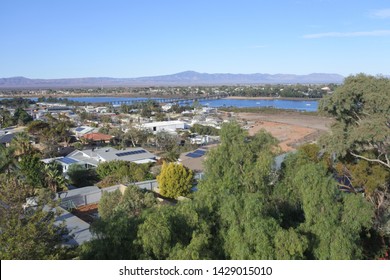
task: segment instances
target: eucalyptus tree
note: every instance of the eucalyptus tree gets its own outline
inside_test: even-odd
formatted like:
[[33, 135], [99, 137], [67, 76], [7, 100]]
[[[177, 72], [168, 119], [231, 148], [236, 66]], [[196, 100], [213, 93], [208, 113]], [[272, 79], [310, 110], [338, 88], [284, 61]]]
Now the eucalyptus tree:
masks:
[[6, 177], [0, 175], [0, 242], [0, 258], [13, 260], [20, 259], [24, 260], [31, 259], [63, 259], [67, 258], [67, 250], [62, 246], [63, 237], [66, 233], [66, 229], [64, 225], [56, 222], [56, 217], [61, 213], [52, 202], [50, 194], [44, 191], [40, 192], [36, 198], [36, 204], [32, 207], [26, 206], [26, 199], [30, 193], [30, 186], [16, 176]]
[[347, 181], [350, 188], [354, 190], [363, 189], [367, 198], [375, 206], [376, 220], [376, 228], [389, 235], [390, 229], [390, 215], [388, 210], [390, 205], [390, 79], [383, 77], [377, 77], [361, 74], [346, 78], [344, 84], [338, 88], [333, 94], [326, 97], [320, 103], [320, 110], [332, 116], [336, 119], [330, 133], [321, 140], [329, 152], [337, 155], [338, 162], [335, 167], [337, 173]]
[[[334, 117], [336, 121], [331, 129], [331, 133], [326, 137], [324, 142], [328, 150], [342, 156], [349, 154], [357, 158], [382, 165], [390, 170], [390, 79], [383, 77], [376, 77], [360, 74], [346, 78], [343, 85], [336, 89], [334, 93], [322, 99], [320, 103], [320, 110]], [[368, 151], [372, 152], [368, 155], [363, 154]]]

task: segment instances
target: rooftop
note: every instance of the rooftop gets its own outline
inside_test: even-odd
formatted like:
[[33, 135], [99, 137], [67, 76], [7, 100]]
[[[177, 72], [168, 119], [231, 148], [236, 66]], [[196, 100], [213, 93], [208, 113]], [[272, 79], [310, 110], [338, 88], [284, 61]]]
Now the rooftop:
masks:
[[101, 162], [111, 161], [116, 160], [121, 160], [134, 162], [139, 163], [146, 161], [144, 160], [154, 161], [157, 156], [142, 148], [130, 148], [123, 150], [118, 150], [114, 148], [110, 147], [104, 147], [106, 148], [90, 149], [81, 151], [77, 150], [69, 154], [67, 157], [70, 158], [88, 163], [92, 165], [97, 166]]
[[90, 231], [90, 225], [86, 222], [77, 217], [64, 209], [60, 207], [61, 214], [56, 220], [56, 224], [60, 224], [64, 221], [69, 232], [69, 233], [66, 237], [67, 241], [64, 244], [71, 246], [75, 246], [83, 244], [83, 243], [92, 239], [92, 234]]
[[207, 147], [203, 147], [196, 150], [192, 152], [187, 152], [180, 155], [179, 162], [183, 164], [186, 167], [192, 170], [197, 171], [203, 171], [204, 168], [203, 163], [207, 151]]
[[88, 140], [97, 141], [107, 141], [111, 140], [114, 136], [109, 135], [101, 133], [86, 133], [88, 134], [84, 134], [82, 137]]
[[10, 143], [15, 136], [15, 134], [11, 133], [9, 134], [7, 134], [0, 136], [0, 144], [3, 144]]
[[173, 121], [164, 121], [158, 122], [144, 123], [143, 126], [146, 127], [162, 126], [177, 125], [181, 125], [186, 124], [186, 123], [182, 121], [175, 120]]

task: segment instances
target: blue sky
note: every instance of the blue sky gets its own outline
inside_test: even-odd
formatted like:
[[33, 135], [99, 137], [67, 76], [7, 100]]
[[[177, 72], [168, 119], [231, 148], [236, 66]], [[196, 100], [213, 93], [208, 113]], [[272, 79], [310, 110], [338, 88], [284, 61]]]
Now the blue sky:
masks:
[[26, 0], [1, 0], [0, 5], [0, 77], [23, 76], [33, 78], [108, 77], [135, 77], [170, 74], [188, 70], [211, 73], [280, 73], [291, 74], [332, 73], [347, 75], [363, 72], [370, 74], [390, 74], [390, 1], [377, 0], [366, 1], [346, 0], [238, 0], [234, 1], [192, 0], [64, 0], [60, 1]]

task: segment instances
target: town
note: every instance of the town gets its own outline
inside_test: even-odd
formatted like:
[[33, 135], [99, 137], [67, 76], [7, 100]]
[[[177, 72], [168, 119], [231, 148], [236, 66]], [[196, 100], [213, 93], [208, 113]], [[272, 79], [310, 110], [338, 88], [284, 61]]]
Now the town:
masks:
[[117, 279], [125, 277], [156, 279], [185, 278], [210, 279], [214, 276], [238, 279], [254, 276], [276, 279], [309, 279], [333, 276], [342, 279], [369, 279], [390, 275], [390, 202], [390, 27], [389, 1], [335, 1], [331, 0], [267, 1], [122, 1], [15, 1], [3, 0], [0, 10], [1, 32], [0, 57], [0, 242], [1, 279], [38, 279], [69, 278]]
[[[381, 242], [380, 250], [369, 252], [386, 259], [388, 195], [387, 191], [389, 175], [387, 155], [368, 150], [359, 154], [354, 146], [345, 149], [349, 157], [330, 152], [343, 147], [332, 141], [338, 132], [337, 128], [343, 117], [332, 106], [350, 106], [346, 103], [337, 104], [337, 99], [357, 83], [382, 85], [388, 96], [388, 80], [364, 75], [349, 78], [334, 91], [324, 92], [319, 107], [327, 116], [315, 113], [265, 108], [210, 107], [202, 105], [199, 97], [180, 98], [140, 99], [133, 102], [85, 103], [52, 96], [33, 99], [19, 97], [0, 100], [0, 167], [2, 174], [0, 208], [3, 218], [18, 223], [20, 215], [24, 215], [31, 230], [38, 231], [49, 228], [51, 233], [38, 241], [31, 240], [31, 251], [11, 249], [26, 245], [16, 241], [12, 243], [4, 233], [0, 234], [14, 246], [1, 252], [3, 257], [13, 259], [22, 258], [101, 259], [231, 258], [235, 259], [258, 258], [309, 258], [309, 252], [319, 258], [355, 258], [364, 256], [364, 250], [325, 253], [322, 249], [311, 244], [310, 238], [298, 230], [297, 225], [308, 223], [321, 223], [332, 217], [327, 214], [310, 216], [315, 210], [306, 207], [306, 194], [321, 207], [325, 203], [337, 207], [327, 209], [355, 222], [358, 229], [345, 228], [354, 239], [349, 240], [351, 247], [359, 239], [361, 227], [382, 233], [376, 237], [362, 237], [367, 242]], [[289, 253], [275, 249], [252, 251], [254, 244], [237, 236], [223, 236], [222, 232], [238, 231], [245, 235], [258, 230], [241, 228], [247, 223], [235, 224], [232, 219], [252, 213], [260, 213], [266, 209], [271, 213], [258, 216], [259, 222], [269, 219], [275, 226], [258, 229], [277, 248], [285, 238], [295, 238], [294, 250]], [[214, 248], [209, 238], [217, 238], [226, 245], [232, 243], [246, 244], [249, 251], [242, 251], [237, 248]], [[388, 147], [388, 125], [376, 117], [372, 121], [383, 127], [384, 135], [377, 138], [383, 147]], [[21, 237], [29, 234], [21, 224], [3, 231]], [[388, 111], [388, 98], [376, 109], [375, 117]], [[354, 129], [366, 129], [362, 126], [351, 126], [350, 137], [354, 137]], [[359, 217], [346, 216], [351, 206]], [[340, 227], [340, 222], [336, 216], [328, 222]], [[44, 218], [46, 223], [37, 225], [34, 221]], [[363, 96], [369, 100], [371, 91], [366, 91]], [[310, 181], [316, 188], [304, 188]], [[322, 190], [316, 189], [321, 183], [327, 186]], [[201, 242], [195, 250], [193, 242]], [[168, 236], [162, 236], [166, 230], [170, 232]], [[112, 250], [119, 245], [123, 250]], [[372, 205], [378, 210], [372, 212]]]

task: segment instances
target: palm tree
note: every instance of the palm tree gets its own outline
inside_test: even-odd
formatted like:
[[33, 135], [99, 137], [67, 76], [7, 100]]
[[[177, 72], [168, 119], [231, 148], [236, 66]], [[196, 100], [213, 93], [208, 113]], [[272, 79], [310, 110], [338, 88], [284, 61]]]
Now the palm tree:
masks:
[[17, 158], [18, 157], [25, 155], [34, 153], [34, 149], [31, 144], [30, 141], [28, 134], [24, 132], [21, 132], [16, 135], [14, 139], [12, 139], [11, 144], [11, 146], [14, 150], [14, 154]]
[[17, 165], [17, 160], [14, 155], [14, 149], [11, 147], [5, 147], [2, 145], [0, 145], [0, 173], [3, 173], [10, 174], [11, 170], [12, 170], [16, 169]]
[[44, 169], [45, 177], [45, 182], [48, 188], [54, 193], [56, 193], [58, 189], [59, 190], [67, 190], [67, 181], [58, 168], [57, 164], [50, 163], [52, 164], [49, 164], [45, 165]]

